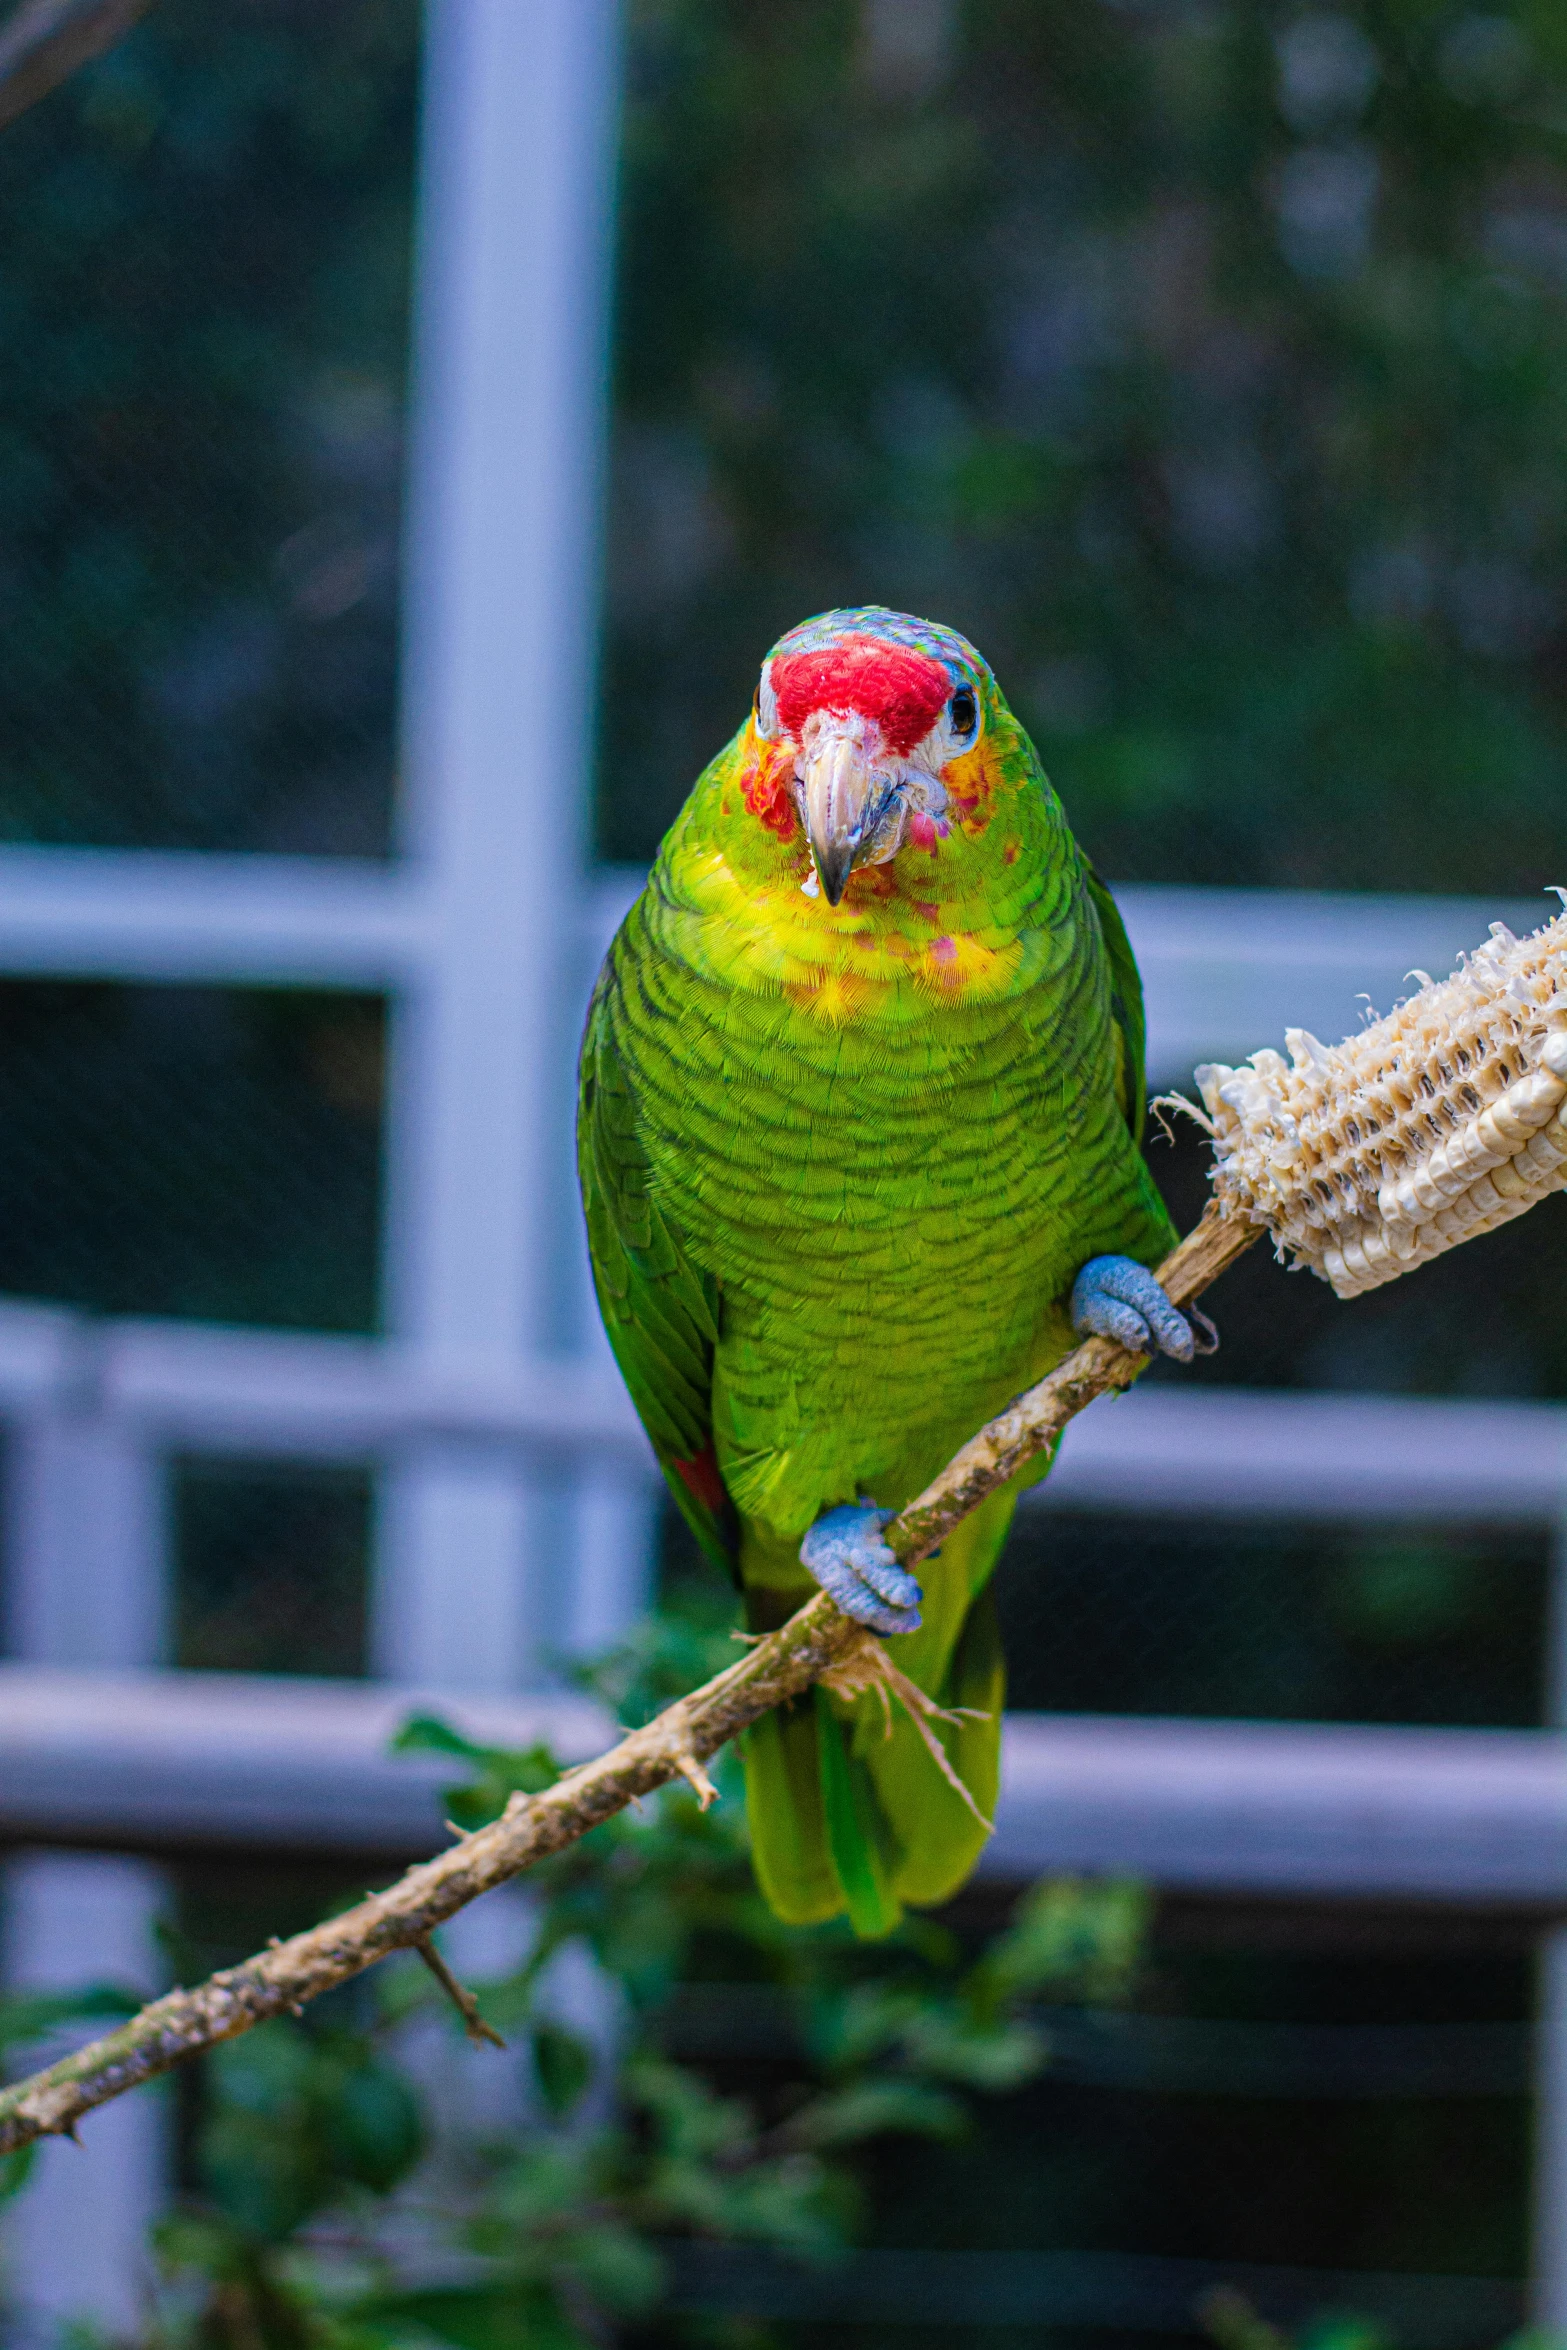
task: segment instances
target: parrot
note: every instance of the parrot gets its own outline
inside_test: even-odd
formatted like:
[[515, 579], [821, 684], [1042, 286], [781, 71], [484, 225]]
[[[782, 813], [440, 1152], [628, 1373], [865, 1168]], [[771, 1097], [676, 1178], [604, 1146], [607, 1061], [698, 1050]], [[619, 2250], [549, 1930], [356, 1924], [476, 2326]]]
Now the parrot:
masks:
[[606, 1334], [674, 1501], [706, 1554], [737, 1583], [749, 1634], [771, 1631], [818, 1590], [889, 1642], [898, 1667], [942, 1711], [933, 1727], [877, 1700], [815, 1688], [746, 1731], [741, 1750], [754, 1870], [773, 1912], [797, 1927], [845, 1916], [854, 1934], [873, 1939], [957, 1892], [984, 1849], [998, 1794], [1005, 1668], [990, 1581], [1021, 1486], [1046, 1473], [1047, 1455], [974, 1510], [912, 1574], [880, 1536], [973, 1432], [1092, 1332], [1185, 1362], [1197, 1337], [1152, 1274], [1176, 1235], [1143, 1154], [1144, 1020], [1140, 980], [1122, 921], [985, 660], [952, 628], [877, 606], [815, 616], [781, 638], [763, 662], [749, 716], [698, 778], [608, 951], [590, 1001], [579, 1064], [578, 1167], [593, 1279]]

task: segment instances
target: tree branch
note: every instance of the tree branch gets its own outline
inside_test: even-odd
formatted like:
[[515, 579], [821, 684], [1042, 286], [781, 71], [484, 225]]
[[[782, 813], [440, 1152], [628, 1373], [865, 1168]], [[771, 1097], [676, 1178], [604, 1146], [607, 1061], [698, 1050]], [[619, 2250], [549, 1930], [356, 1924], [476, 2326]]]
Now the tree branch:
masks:
[[[303, 2004], [402, 1948], [428, 1952], [432, 1931], [456, 1912], [679, 1775], [701, 1782], [701, 1763], [761, 1715], [852, 1663], [860, 1680], [878, 1678], [887, 1651], [822, 1593], [718, 1676], [540, 1794], [513, 1796], [503, 1816], [347, 1911], [189, 1989], [169, 1993], [122, 2026], [0, 2094], [0, 2155], [45, 2135], [70, 2132], [80, 2116], [191, 2056]], [[988, 1424], [886, 1530], [885, 1539], [904, 1562], [915, 1563], [1029, 1459], [1054, 1443], [1067, 1422], [1097, 1396], [1130, 1386], [1147, 1359], [1096, 1337], [1079, 1346], [1051, 1373]], [[1210, 1205], [1200, 1223], [1160, 1267], [1160, 1279], [1177, 1305], [1191, 1302], [1256, 1239], [1259, 1228]]]
[[62, 83], [80, 66], [110, 49], [148, 9], [152, 0], [24, 0], [0, 30], [0, 127], [4, 127]]

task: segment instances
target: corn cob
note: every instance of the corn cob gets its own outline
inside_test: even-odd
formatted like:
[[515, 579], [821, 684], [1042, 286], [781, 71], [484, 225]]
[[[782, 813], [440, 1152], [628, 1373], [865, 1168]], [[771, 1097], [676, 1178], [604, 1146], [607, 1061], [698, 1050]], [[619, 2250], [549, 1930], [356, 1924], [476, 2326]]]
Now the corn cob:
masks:
[[1279, 1257], [1311, 1268], [1345, 1299], [1372, 1289], [1461, 1242], [1511, 1219], [1567, 1183], [1567, 892], [1563, 913], [1523, 940], [1494, 923], [1489, 940], [1443, 981], [1428, 979], [1390, 1014], [1332, 1048], [1300, 1029], [1285, 1032], [1290, 1061], [1271, 1048], [1256, 1052], [1242, 1068], [1207, 1065], [1195, 1073], [1215, 1151], [1214, 1190], [1224, 1212], [1269, 1228]]

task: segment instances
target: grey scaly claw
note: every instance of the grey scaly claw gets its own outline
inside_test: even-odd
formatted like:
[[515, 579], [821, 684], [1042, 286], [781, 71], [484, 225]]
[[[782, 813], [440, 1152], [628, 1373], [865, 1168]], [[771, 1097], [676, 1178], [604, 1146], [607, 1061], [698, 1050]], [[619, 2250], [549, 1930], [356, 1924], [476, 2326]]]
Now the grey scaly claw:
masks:
[[1071, 1294], [1070, 1308], [1073, 1325], [1079, 1336], [1100, 1335], [1136, 1353], [1162, 1353], [1184, 1363], [1190, 1361], [1197, 1350], [1195, 1334], [1187, 1320], [1170, 1301], [1151, 1272], [1126, 1256], [1105, 1255], [1088, 1261], [1079, 1272]]
[[906, 1633], [920, 1628], [921, 1588], [878, 1535], [896, 1513], [870, 1505], [842, 1505], [823, 1514], [805, 1536], [799, 1555], [808, 1572], [845, 1614], [882, 1634]]

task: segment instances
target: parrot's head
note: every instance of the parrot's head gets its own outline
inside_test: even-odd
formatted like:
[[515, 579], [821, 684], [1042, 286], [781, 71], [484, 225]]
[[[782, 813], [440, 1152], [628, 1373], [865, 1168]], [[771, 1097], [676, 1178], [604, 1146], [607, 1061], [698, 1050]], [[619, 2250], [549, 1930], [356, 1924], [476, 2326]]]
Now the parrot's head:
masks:
[[763, 663], [751, 721], [777, 783], [785, 817], [798, 818], [814, 867], [804, 886], [837, 908], [852, 871], [889, 862], [907, 841], [926, 848], [949, 835], [949, 803], [963, 785], [953, 768], [976, 753], [987, 725], [1006, 712], [986, 663], [961, 636], [940, 625], [872, 606], [816, 616], [782, 638]]

